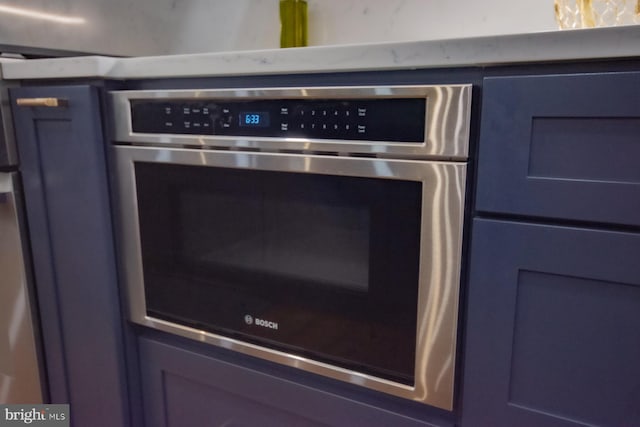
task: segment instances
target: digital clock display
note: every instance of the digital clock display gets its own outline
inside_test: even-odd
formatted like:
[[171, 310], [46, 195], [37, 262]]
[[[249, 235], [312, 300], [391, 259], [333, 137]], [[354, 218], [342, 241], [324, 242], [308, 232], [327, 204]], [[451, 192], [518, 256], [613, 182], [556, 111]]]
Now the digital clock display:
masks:
[[242, 127], [268, 127], [270, 121], [268, 112], [241, 112], [239, 118], [239, 125]]

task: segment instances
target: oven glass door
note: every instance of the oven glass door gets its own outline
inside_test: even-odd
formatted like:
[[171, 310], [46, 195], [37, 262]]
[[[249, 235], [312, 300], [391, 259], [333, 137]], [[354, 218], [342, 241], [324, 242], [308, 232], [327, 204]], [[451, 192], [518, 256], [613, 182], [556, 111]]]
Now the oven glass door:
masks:
[[239, 168], [212, 167], [151, 162], [134, 162], [134, 171], [147, 316], [237, 339], [410, 385], [414, 380], [423, 183], [416, 181]]
[[139, 324], [355, 384], [450, 410], [453, 400], [466, 168], [463, 162], [362, 158], [341, 156], [116, 145], [113, 168], [117, 185], [119, 250], [130, 320]]

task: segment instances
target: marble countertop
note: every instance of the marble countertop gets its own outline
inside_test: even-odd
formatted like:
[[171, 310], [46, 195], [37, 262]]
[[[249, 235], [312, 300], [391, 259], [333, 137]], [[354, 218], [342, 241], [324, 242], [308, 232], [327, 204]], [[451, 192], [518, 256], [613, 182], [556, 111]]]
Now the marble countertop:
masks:
[[585, 30], [557, 31], [537, 33], [442, 40], [431, 40], [358, 45], [326, 46], [299, 48], [148, 57], [122, 58], [95, 56], [30, 60], [2, 64], [3, 79], [103, 78], [125, 79], [296, 73], [312, 73], [346, 71], [410, 69], [473, 66], [579, 60], [640, 57], [640, 25], [633, 26], [601, 28]]

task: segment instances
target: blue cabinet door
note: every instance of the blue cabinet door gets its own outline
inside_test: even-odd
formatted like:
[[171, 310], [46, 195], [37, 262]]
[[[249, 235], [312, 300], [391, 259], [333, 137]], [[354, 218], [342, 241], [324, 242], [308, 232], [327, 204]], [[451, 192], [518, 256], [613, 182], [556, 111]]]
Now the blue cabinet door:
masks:
[[640, 156], [640, 72], [594, 74], [505, 77], [484, 79], [480, 141], [478, 159], [477, 210], [488, 213], [499, 213], [559, 219], [640, 226], [640, 168], [637, 161]]
[[[11, 96], [32, 250], [34, 274], [37, 289], [49, 389], [52, 403], [70, 403], [72, 426], [121, 426], [127, 424], [126, 393], [121, 320], [118, 295], [105, 159], [105, 148], [102, 134], [99, 97], [96, 88], [86, 86], [25, 88], [11, 89]], [[17, 98], [50, 98], [66, 99], [68, 106], [60, 108], [16, 106]]]
[[286, 426], [307, 427], [334, 426], [357, 427], [436, 427], [433, 424], [303, 385], [268, 374], [226, 362], [146, 337], [139, 337], [139, 343], [145, 419], [147, 427], [257, 426], [264, 427], [282, 427]]
[[640, 234], [482, 219], [475, 219], [473, 225], [464, 364], [462, 416], [464, 426], [519, 427], [640, 426]]

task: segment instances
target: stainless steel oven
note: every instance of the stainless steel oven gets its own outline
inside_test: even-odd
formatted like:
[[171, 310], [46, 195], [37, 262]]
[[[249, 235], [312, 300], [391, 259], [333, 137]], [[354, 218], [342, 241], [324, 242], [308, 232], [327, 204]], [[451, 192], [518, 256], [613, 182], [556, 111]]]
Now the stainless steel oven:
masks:
[[130, 320], [136, 323], [445, 409], [452, 409], [471, 93], [470, 85], [405, 86], [119, 91], [111, 93], [115, 132], [114, 169], [117, 184], [122, 264], [124, 268]]

